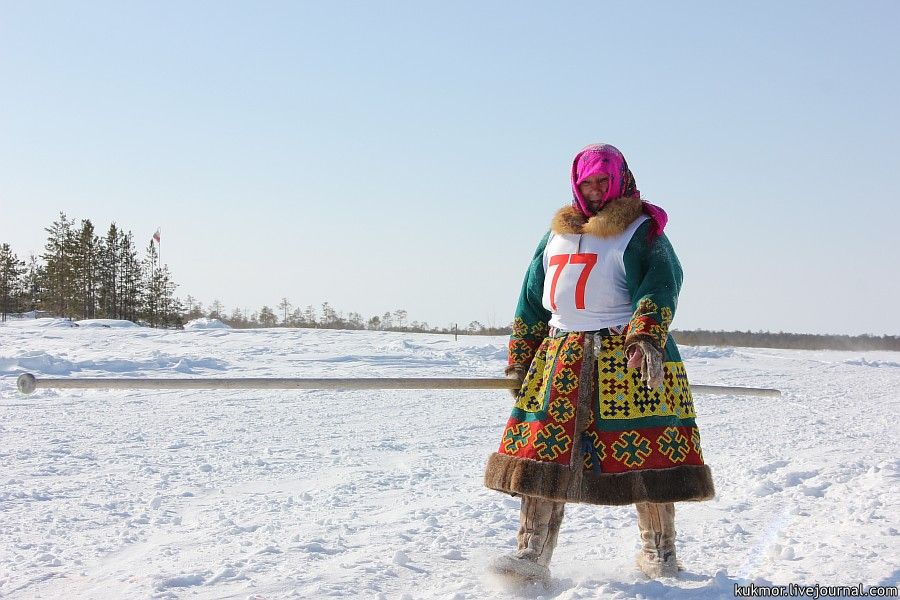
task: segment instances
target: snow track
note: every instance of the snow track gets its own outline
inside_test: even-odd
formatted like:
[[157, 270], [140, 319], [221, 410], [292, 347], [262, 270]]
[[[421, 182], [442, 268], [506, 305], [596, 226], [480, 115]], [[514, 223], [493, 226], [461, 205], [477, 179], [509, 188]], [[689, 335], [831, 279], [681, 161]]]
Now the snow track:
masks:
[[[481, 487], [484, 460], [497, 446], [511, 403], [505, 391], [266, 392], [40, 391], [26, 398], [15, 391], [15, 377], [26, 369], [45, 376], [182, 376], [302, 377], [497, 376], [505, 364], [505, 339], [323, 330], [201, 330], [169, 332], [117, 327], [66, 327], [26, 321], [0, 326], [0, 597], [121, 598], [506, 598], [511, 593], [481, 574], [487, 558], [513, 548], [519, 501]], [[648, 581], [632, 569], [638, 539], [633, 508], [570, 505], [561, 531], [552, 589], [520, 592], [526, 596], [552, 598], [730, 598], [734, 583], [897, 584], [900, 559], [900, 460], [897, 453], [900, 376], [896, 352], [814, 352], [749, 349], [684, 348], [689, 375], [697, 383], [778, 387], [786, 393], [782, 398], [701, 397], [696, 400], [706, 459], [713, 469], [718, 495], [714, 502], [677, 505], [678, 549], [687, 570], [678, 580]]]

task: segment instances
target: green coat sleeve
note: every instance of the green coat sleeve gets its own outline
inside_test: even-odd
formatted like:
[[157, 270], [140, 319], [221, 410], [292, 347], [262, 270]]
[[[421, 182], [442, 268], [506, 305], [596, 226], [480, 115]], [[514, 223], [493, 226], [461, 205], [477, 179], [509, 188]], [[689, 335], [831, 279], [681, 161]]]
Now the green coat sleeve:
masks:
[[683, 278], [682, 268], [673, 248], [664, 233], [650, 240], [649, 233], [653, 221], [647, 220], [638, 228], [627, 247], [624, 256], [627, 286], [631, 296], [633, 313], [628, 327], [625, 344], [626, 348], [639, 339], [645, 339], [663, 352], [669, 337], [669, 328], [675, 312]]
[[542, 301], [545, 273], [543, 263], [543, 253], [550, 235], [548, 230], [539, 243], [527, 270], [521, 290], [513, 322], [513, 331], [509, 341], [508, 369], [521, 368], [527, 370], [536, 352], [537, 348], [546, 336], [551, 313], [543, 307]]

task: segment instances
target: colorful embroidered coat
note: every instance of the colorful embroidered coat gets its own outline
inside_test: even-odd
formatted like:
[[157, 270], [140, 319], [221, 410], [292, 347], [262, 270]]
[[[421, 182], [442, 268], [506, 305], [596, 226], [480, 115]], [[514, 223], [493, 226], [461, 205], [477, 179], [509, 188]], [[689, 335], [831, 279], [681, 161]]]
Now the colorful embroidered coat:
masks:
[[[516, 495], [531, 495], [559, 501], [617, 505], [639, 502], [664, 502], [711, 499], [715, 492], [709, 468], [704, 464], [690, 387], [676, 344], [668, 332], [681, 284], [681, 266], [666, 236], [650, 237], [652, 223], [646, 219], [635, 229], [636, 219], [642, 219], [640, 199], [620, 198], [589, 220], [568, 206], [557, 213], [550, 232], [542, 239], [526, 274], [509, 343], [509, 369], [526, 373], [497, 452], [490, 456], [485, 475], [485, 486]], [[631, 304], [620, 334], [608, 331], [602, 336], [583, 331], [550, 331], [547, 323], [561, 321], [555, 314], [558, 272], [546, 278], [546, 246], [554, 233], [577, 241], [582, 236], [631, 236], [621, 244], [625, 251], [618, 263]], [[647, 389], [641, 381], [639, 369], [628, 368], [625, 349], [637, 339], [645, 339], [664, 352], [664, 383], [657, 389]], [[590, 308], [590, 288], [580, 287], [573, 308]], [[549, 264], [562, 264], [551, 256]]]

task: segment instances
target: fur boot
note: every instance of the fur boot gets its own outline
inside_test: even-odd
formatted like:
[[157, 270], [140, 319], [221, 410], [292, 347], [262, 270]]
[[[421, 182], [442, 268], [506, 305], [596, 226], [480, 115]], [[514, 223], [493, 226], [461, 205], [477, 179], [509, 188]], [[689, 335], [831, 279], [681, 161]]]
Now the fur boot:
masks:
[[495, 574], [507, 576], [526, 581], [548, 582], [550, 578], [549, 564], [556, 545], [560, 526], [564, 513], [564, 503], [523, 495], [520, 513], [520, 524], [517, 536], [517, 552], [499, 557], [491, 562], [489, 569]]
[[677, 561], [675, 549], [674, 503], [654, 503], [645, 502], [636, 504], [642, 548], [635, 559], [639, 569], [650, 578], [667, 577], [676, 577], [679, 570], [683, 570]]

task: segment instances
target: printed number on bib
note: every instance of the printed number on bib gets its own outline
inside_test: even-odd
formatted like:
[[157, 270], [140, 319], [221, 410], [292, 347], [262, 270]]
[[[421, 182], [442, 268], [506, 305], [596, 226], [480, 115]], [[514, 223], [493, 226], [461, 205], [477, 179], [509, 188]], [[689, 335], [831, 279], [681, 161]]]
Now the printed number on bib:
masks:
[[577, 309], [585, 310], [585, 290], [587, 281], [590, 273], [597, 261], [597, 254], [593, 253], [580, 253], [578, 254], [562, 254], [551, 256], [549, 262], [549, 267], [557, 267], [553, 275], [550, 290], [550, 303], [553, 310], [557, 310], [556, 299], [556, 288], [558, 281], [563, 269], [568, 265], [583, 265], [581, 273], [577, 282], [575, 293], [575, 305]]

